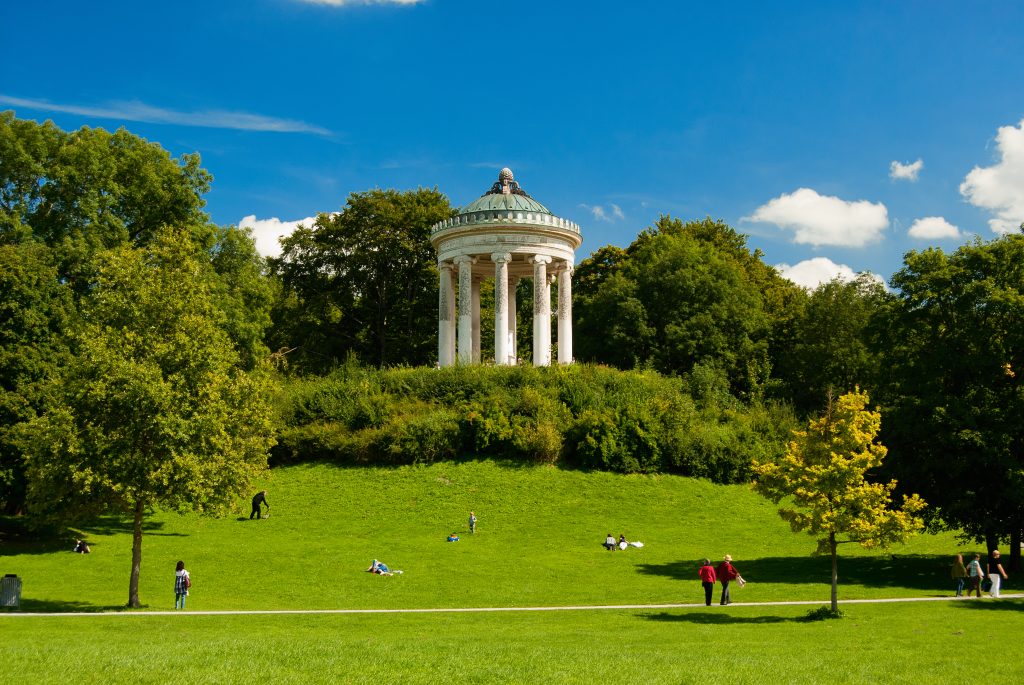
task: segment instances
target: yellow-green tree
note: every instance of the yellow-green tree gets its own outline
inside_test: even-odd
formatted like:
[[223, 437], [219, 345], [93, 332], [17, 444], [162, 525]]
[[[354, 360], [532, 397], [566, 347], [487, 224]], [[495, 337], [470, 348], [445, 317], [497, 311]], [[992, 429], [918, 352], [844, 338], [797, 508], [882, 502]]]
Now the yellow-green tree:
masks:
[[868, 473], [882, 464], [888, 450], [875, 440], [881, 426], [880, 413], [867, 409], [869, 397], [859, 388], [830, 403], [824, 415], [809, 422], [807, 430], [794, 432], [785, 455], [778, 462], [753, 464], [755, 491], [776, 503], [785, 502], [778, 512], [795, 532], [805, 531], [818, 539], [817, 553], [830, 552], [832, 561], [831, 595], [832, 610], [837, 611], [837, 546], [842, 543], [857, 543], [867, 548], [905, 542], [908, 537], [923, 528], [923, 520], [917, 515], [926, 505], [916, 494], [904, 496], [901, 508], [892, 508], [892, 494], [897, 482], [875, 483], [867, 479]]

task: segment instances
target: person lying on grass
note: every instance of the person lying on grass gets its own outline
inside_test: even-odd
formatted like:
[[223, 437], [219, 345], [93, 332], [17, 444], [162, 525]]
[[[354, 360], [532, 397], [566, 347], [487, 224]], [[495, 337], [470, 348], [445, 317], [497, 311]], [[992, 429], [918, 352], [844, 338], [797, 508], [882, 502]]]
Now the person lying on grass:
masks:
[[392, 570], [385, 564], [376, 559], [375, 558], [370, 566], [366, 571], [379, 575], [385, 575], [389, 576], [404, 573], [400, 570]]

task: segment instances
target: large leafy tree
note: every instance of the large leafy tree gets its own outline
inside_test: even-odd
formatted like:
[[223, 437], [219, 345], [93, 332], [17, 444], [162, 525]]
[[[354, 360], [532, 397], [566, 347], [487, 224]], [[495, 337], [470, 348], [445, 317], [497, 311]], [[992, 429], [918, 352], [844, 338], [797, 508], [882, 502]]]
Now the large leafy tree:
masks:
[[802, 412], [810, 413], [820, 406], [820, 398], [843, 389], [857, 386], [872, 388], [878, 373], [878, 354], [870, 348], [871, 323], [890, 297], [881, 283], [869, 274], [862, 274], [852, 281], [834, 280], [821, 284], [806, 296], [790, 321], [790, 336], [784, 351], [776, 355], [774, 371], [784, 386], [784, 394]]
[[419, 189], [414, 191], [378, 190], [351, 194], [340, 213], [320, 215], [312, 227], [301, 227], [283, 241], [282, 257], [272, 265], [282, 284], [281, 300], [275, 311], [276, 332], [272, 344], [294, 350], [291, 356], [300, 369], [322, 371], [353, 354], [377, 366], [400, 364], [427, 364], [436, 353], [437, 281], [436, 255], [429, 241], [431, 225], [454, 214], [450, 203], [437, 189]]
[[162, 148], [122, 129], [115, 132], [86, 128], [67, 133], [49, 122], [41, 124], [16, 118], [11, 112], [0, 112], [0, 244], [4, 283], [0, 293], [0, 380], [3, 421], [0, 431], [0, 506], [13, 513], [24, 506], [24, 463], [5, 437], [16, 425], [32, 417], [39, 410], [39, 381], [57, 374], [66, 361], [67, 338], [74, 335], [78, 319], [76, 312], [93, 297], [98, 255], [117, 246], [147, 246], [165, 226], [179, 226], [199, 257], [213, 265], [218, 278], [214, 290], [216, 301], [227, 317], [226, 328], [248, 367], [253, 368], [266, 354], [262, 335], [269, 322], [271, 290], [250, 236], [234, 227], [221, 228], [208, 223], [202, 195], [210, 188], [210, 175], [200, 167], [198, 154], [175, 158]]
[[119, 247], [99, 255], [90, 298], [82, 305], [83, 324], [74, 336], [75, 356], [51, 389], [46, 411], [20, 427], [21, 446], [27, 457], [30, 510], [61, 519], [112, 511], [132, 517], [134, 532], [128, 606], [138, 607], [144, 517], [154, 506], [215, 514], [231, 504], [267, 464], [267, 451], [273, 443], [268, 378], [260, 369], [246, 371], [226, 329], [227, 317], [217, 303], [218, 277], [184, 232], [161, 231], [145, 248]]
[[855, 543], [867, 548], [901, 542], [924, 526], [918, 514], [926, 504], [916, 495], [904, 496], [901, 508], [891, 508], [891, 501], [896, 482], [883, 483], [871, 482], [867, 475], [881, 466], [887, 449], [875, 440], [881, 424], [880, 412], [867, 409], [868, 395], [858, 389], [830, 403], [824, 415], [810, 421], [806, 431], [795, 431], [785, 455], [776, 462], [755, 462], [753, 468], [755, 475], [754, 490], [776, 503], [785, 502], [779, 513], [795, 532], [804, 531], [817, 538], [818, 553], [830, 553], [832, 563], [831, 586], [831, 609], [838, 611], [838, 544]]
[[911, 483], [933, 504], [931, 523], [961, 530], [994, 548], [1001, 539], [1010, 539], [1011, 567], [1020, 568], [1020, 532], [1024, 524], [1024, 235], [1012, 234], [989, 242], [975, 241], [947, 254], [937, 248], [906, 254], [903, 268], [891, 280], [898, 293], [877, 335], [890, 382], [886, 386], [887, 427], [885, 440], [892, 450], [891, 470], [902, 482]]
[[749, 398], [761, 393], [771, 370], [770, 354], [772, 335], [778, 314], [798, 291], [761, 261], [760, 253], [747, 249], [745, 237], [723, 223], [709, 219], [685, 222], [664, 215], [625, 250], [604, 247], [579, 265], [574, 292], [574, 313], [577, 317], [576, 357], [626, 368], [650, 366], [665, 373], [688, 373], [697, 366], [715, 368], [726, 375], [734, 392]]

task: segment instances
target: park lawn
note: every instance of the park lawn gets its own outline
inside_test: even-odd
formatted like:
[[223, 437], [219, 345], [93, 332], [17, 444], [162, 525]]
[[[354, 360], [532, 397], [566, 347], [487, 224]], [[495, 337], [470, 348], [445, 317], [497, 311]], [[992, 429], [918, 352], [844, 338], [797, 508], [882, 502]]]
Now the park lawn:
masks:
[[[808, 535], [792, 533], [771, 504], [743, 485], [725, 486], [674, 476], [625, 475], [500, 464], [488, 460], [390, 468], [346, 468], [320, 464], [273, 469], [259, 486], [268, 488], [271, 517], [250, 522], [246, 501], [234, 515], [218, 518], [157, 512], [147, 521], [139, 596], [147, 609], [173, 608], [173, 569], [178, 558], [187, 562], [194, 584], [187, 608], [197, 610], [494, 607], [700, 602], [697, 566], [704, 555], [717, 561], [728, 552], [749, 583], [733, 592], [733, 601], [828, 600], [829, 559], [810, 555], [816, 545]], [[89, 555], [71, 554], [72, 538], [37, 540], [9, 535], [0, 548], [0, 573], [15, 573], [23, 578], [23, 611], [96, 611], [123, 607], [127, 602], [131, 547], [129, 522], [110, 518], [81, 525], [94, 551]], [[844, 544], [840, 553], [840, 599], [951, 595], [948, 571], [953, 553], [967, 550], [948, 534], [915, 536], [908, 545], [881, 552]], [[608, 532], [646, 543], [643, 548], [608, 553], [600, 545]], [[382, 578], [363, 572], [375, 557], [406, 573]], [[472, 508], [479, 518], [477, 535], [468, 535], [466, 518]], [[463, 540], [446, 544], [444, 537], [455, 530]]]
[[658, 610], [603, 610], [440, 614], [220, 615], [97, 614], [76, 616], [0, 616], [0, 681], [9, 685], [76, 682], [152, 684], [283, 683], [740, 683], [929, 683], [974, 681], [980, 672], [995, 674], [1000, 682], [1020, 682], [1024, 672], [1018, 649], [1024, 636], [1024, 601], [974, 600], [848, 605], [841, 620], [805, 622], [806, 606], [739, 605]]

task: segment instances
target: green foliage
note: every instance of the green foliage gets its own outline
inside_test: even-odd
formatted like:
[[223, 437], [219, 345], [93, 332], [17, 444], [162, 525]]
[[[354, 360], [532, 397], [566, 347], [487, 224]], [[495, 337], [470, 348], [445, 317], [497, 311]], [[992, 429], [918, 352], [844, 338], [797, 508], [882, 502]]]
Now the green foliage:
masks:
[[352, 353], [378, 367], [399, 364], [427, 364], [436, 353], [437, 259], [429, 240], [430, 226], [454, 213], [446, 197], [435, 188], [404, 192], [379, 190], [351, 194], [341, 212], [319, 215], [312, 227], [301, 227], [283, 241], [283, 257], [270, 263], [283, 288], [274, 313], [273, 349], [294, 348], [289, 358], [295, 371], [325, 372]]
[[83, 323], [75, 335], [76, 354], [48, 391], [47, 411], [20, 426], [19, 439], [27, 464], [28, 502], [34, 513], [65, 518], [112, 511], [134, 515], [137, 535], [129, 604], [138, 605], [138, 567], [141, 560], [142, 519], [147, 508], [157, 505], [181, 511], [221, 511], [265, 467], [272, 429], [267, 399], [270, 388], [265, 374], [244, 372], [224, 326], [225, 318], [213, 292], [219, 282], [184, 234], [167, 231], [158, 235], [147, 249], [123, 247], [100, 254], [98, 275], [82, 313]]
[[891, 297], [873, 276], [864, 273], [851, 283], [837, 279], [820, 285], [806, 297], [802, 307], [792, 318], [789, 334], [790, 342], [785, 353], [776, 355], [775, 373], [787, 384], [783, 391], [801, 412], [809, 412], [820, 406], [821, 400], [831, 392], [853, 387], [874, 387], [879, 374], [878, 354], [869, 349], [871, 325]]
[[698, 365], [713, 366], [725, 372], [732, 393], [752, 401], [762, 397], [770, 376], [770, 350], [776, 324], [795, 288], [762, 262], [759, 253], [747, 250], [745, 237], [724, 224], [708, 219], [686, 223], [663, 215], [655, 225], [641, 234], [625, 251], [605, 247], [580, 264], [578, 283], [574, 291], [578, 358], [612, 364], [620, 368], [655, 368], [663, 373], [682, 374], [691, 372]]
[[[281, 428], [274, 463], [325, 460], [341, 463], [407, 464], [468, 454], [631, 473], [669, 472], [708, 478], [717, 482], [740, 482], [749, 478], [751, 459], [779, 456], [793, 416], [783, 408], [764, 405], [745, 407], [733, 400], [724, 407], [709, 402], [699, 407], [688, 395], [683, 381], [649, 372], [625, 372], [583, 365], [567, 367], [478, 367], [368, 369], [350, 363], [326, 377], [288, 380], [279, 407]], [[412, 421], [416, 429], [402, 427]]]
[[847, 615], [844, 611], [827, 606], [824, 606], [808, 611], [802, 620], [808, 622], [812, 622], [843, 618]]
[[832, 609], [837, 610], [837, 582], [836, 563], [837, 545], [841, 542], [855, 542], [866, 548], [904, 542], [912, 534], [922, 529], [924, 523], [917, 515], [926, 505], [917, 495], [904, 496], [901, 509], [890, 508], [891, 499], [897, 483], [875, 483], [867, 481], [867, 474], [881, 466], [887, 449], [875, 440], [881, 424], [880, 413], [867, 409], [868, 395], [859, 390], [840, 396], [834, 406], [830, 404], [824, 417], [810, 420], [807, 431], [795, 431], [784, 458], [777, 461], [754, 462], [755, 490], [776, 503], [786, 501], [779, 513], [795, 532], [804, 531], [817, 538], [819, 553], [830, 552], [832, 559]]
[[891, 280], [898, 293], [876, 333], [876, 342], [888, 371], [884, 397], [887, 410], [886, 442], [892, 447], [891, 472], [903, 482], [913, 483], [934, 506], [932, 523], [962, 528], [974, 539], [986, 538], [991, 549], [1003, 538], [1010, 538], [1014, 566], [1019, 564], [1020, 532], [1024, 525], [1024, 325], [1024, 235], [1012, 234], [987, 243], [977, 240], [947, 255], [938, 248], [906, 254], [903, 267]]

